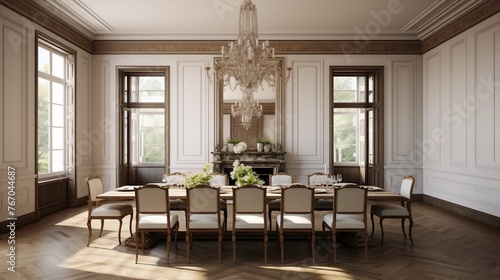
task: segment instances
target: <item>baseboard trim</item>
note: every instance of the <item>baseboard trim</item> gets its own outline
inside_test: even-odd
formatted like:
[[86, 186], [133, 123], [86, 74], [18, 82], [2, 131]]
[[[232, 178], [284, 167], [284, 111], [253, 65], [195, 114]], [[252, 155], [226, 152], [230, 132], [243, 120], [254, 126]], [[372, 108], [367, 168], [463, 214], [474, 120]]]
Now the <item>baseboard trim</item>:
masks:
[[423, 195], [423, 202], [457, 214], [474, 220], [495, 228], [500, 229], [500, 217], [495, 216], [466, 207], [447, 201], [443, 200], [427, 195]]
[[14, 230], [22, 227], [28, 225], [37, 221], [37, 216], [35, 212], [33, 212], [19, 217], [14, 221], [8, 220], [0, 222], [0, 233], [7, 233], [11, 232], [11, 230], [8, 226], [11, 222], [15, 222], [15, 229], [14, 228], [13, 230], [15, 235], [15, 231]]
[[88, 196], [84, 196], [86, 197], [83, 197], [75, 199], [69, 199], [68, 202], [68, 207], [71, 208], [80, 207], [78, 206], [86, 205], [88, 200]]

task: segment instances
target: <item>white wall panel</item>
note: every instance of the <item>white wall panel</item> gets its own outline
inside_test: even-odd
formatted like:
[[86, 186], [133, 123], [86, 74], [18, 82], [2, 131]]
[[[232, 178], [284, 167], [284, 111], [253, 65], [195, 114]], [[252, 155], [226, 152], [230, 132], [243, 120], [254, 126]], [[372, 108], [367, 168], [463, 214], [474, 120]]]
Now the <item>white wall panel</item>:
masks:
[[[34, 190], [36, 175], [20, 176], [19, 172], [16, 172], [15, 187], [15, 196], [14, 194], [15, 202], [15, 217], [19, 217], [33, 212], [35, 211], [35, 190]], [[7, 204], [9, 193], [8, 195], [9, 190], [7, 181], [5, 176], [0, 182], [1, 187], [0, 194], [1, 207], [0, 212], [0, 221], [5, 221], [8, 217], [12, 217], [8, 213], [8, 204]]]
[[293, 70], [292, 115], [292, 122], [293, 124], [291, 134], [292, 136], [290, 140], [292, 145], [290, 160], [291, 164], [298, 163], [324, 163], [324, 155], [323, 138], [324, 134], [323, 127], [325, 121], [324, 117], [324, 107], [326, 101], [322, 86], [323, 77], [322, 62], [293, 62]]
[[[117, 135], [118, 116], [117, 111], [118, 101], [117, 78], [117, 72], [116, 68], [108, 59], [94, 61], [91, 63], [94, 70], [92, 78], [93, 91], [91, 95], [92, 118], [90, 131], [82, 130], [82, 135], [84, 138], [82, 145], [88, 145], [92, 150], [91, 159], [93, 168], [90, 174], [101, 176], [106, 189], [110, 190], [117, 187], [117, 174], [118, 170], [116, 154], [119, 146]], [[78, 191], [83, 191], [82, 186], [78, 186]], [[81, 178], [76, 179], [81, 181]]]
[[[497, 136], [500, 129], [500, 125], [497, 118], [500, 114], [500, 108], [497, 102], [500, 97], [498, 82], [500, 80], [496, 80], [497, 84], [491, 84], [497, 86], [487, 88], [480, 92], [476, 92], [474, 96], [467, 99], [467, 109], [474, 114], [475, 124], [475, 134], [476, 168], [488, 168], [499, 169], [500, 165], [500, 159], [497, 152], [500, 147], [500, 140]], [[475, 35], [476, 81], [482, 80], [493, 81], [493, 78], [500, 69], [497, 64], [499, 45], [500, 25], [497, 25], [483, 29]]]
[[422, 148], [424, 162], [428, 163], [439, 164], [440, 162], [440, 144], [441, 126], [440, 127], [441, 114], [441, 54], [438, 51], [424, 60], [425, 80], [424, 112], [425, 116], [424, 121], [424, 129], [423, 140], [421, 144]]
[[99, 77], [97, 81], [98, 91], [101, 94], [94, 95], [93, 104], [93, 128], [92, 135], [94, 151], [93, 156], [98, 162], [94, 162], [94, 164], [112, 164], [114, 154], [111, 147], [118, 147], [115, 136], [116, 131], [111, 128], [115, 128], [118, 123], [115, 106], [117, 101], [113, 102], [113, 100], [117, 100], [118, 93], [116, 89], [109, 86], [116, 83], [116, 69], [110, 67], [110, 61], [101, 61], [99, 64], [99, 69], [98, 73]]
[[3, 93], [2, 98], [2, 108], [1, 112], [4, 118], [2, 120], [2, 163], [7, 164], [14, 164], [18, 168], [27, 168], [27, 152], [28, 122], [34, 120], [28, 120], [27, 109], [27, 77], [26, 73], [27, 69], [27, 51], [26, 46], [27, 42], [23, 35], [23, 28], [8, 22], [2, 22], [2, 40], [1, 45], [2, 66], [1, 88]]
[[492, 215], [500, 217], [500, 205], [497, 203], [500, 196], [500, 188], [498, 188], [498, 180], [493, 178], [462, 175], [453, 172], [433, 171], [427, 171], [424, 182], [426, 194], [435, 197], [448, 201]]
[[[185, 164], [208, 163], [210, 154], [209, 145], [209, 118], [207, 84], [205, 66], [207, 66], [205, 61], [187, 62], [182, 61], [177, 63], [178, 77], [178, 91], [170, 94], [177, 97], [172, 99], [178, 108], [171, 113], [175, 115], [176, 124], [172, 124], [171, 140], [174, 147], [171, 146], [172, 164]], [[177, 104], [174, 100], [178, 100]], [[175, 146], [179, 147], [176, 150]]]
[[86, 196], [88, 193], [86, 182], [86, 177], [92, 174], [92, 140], [89, 136], [91, 135], [92, 114], [90, 114], [92, 106], [91, 91], [91, 58], [90, 54], [79, 54], [77, 61], [77, 70], [76, 77], [77, 81], [76, 108], [76, 129], [75, 133], [76, 139], [76, 175], [75, 179], [76, 183], [76, 198], [80, 198]]
[[392, 149], [392, 163], [416, 163], [417, 137], [417, 109], [415, 104], [417, 104], [416, 69], [416, 61], [394, 61], [392, 64], [392, 83], [393, 83], [391, 95], [392, 103], [392, 117], [386, 121], [391, 121], [393, 130]]
[[450, 46], [449, 73], [449, 100], [448, 108], [443, 111], [443, 122], [449, 132], [447, 136], [447, 141], [449, 141], [449, 158], [450, 165], [461, 167], [466, 167], [467, 159], [467, 129], [466, 114], [464, 111], [464, 105], [467, 99], [467, 41], [462, 39]]

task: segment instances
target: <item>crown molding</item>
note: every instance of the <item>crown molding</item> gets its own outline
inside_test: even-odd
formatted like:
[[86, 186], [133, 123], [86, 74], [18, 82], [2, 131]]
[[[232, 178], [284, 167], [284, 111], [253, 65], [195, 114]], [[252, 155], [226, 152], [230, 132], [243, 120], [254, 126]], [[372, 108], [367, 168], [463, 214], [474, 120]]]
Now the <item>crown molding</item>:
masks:
[[[365, 54], [421, 54], [421, 45], [419, 40], [368, 40], [364, 41], [342, 40], [287, 40], [285, 41], [270, 41], [271, 45], [275, 48], [277, 54]], [[92, 53], [95, 54], [220, 54], [221, 47], [227, 45], [231, 41], [184, 41], [174, 40], [168, 41], [164, 40], [152, 41], [107, 40], [95, 40], [93, 43]]]
[[422, 40], [422, 52], [424, 53], [436, 47], [475, 25], [500, 12], [500, 0], [487, 0], [482, 4], [465, 15], [454, 21], [437, 31], [426, 39]]
[[67, 25], [62, 21], [51, 15], [41, 7], [36, 4], [32, 1], [24, 0], [0, 0], [0, 4], [5, 6], [8, 8], [32, 21], [42, 27], [52, 32], [86, 51], [91, 52], [92, 48], [92, 40], [75, 29]]

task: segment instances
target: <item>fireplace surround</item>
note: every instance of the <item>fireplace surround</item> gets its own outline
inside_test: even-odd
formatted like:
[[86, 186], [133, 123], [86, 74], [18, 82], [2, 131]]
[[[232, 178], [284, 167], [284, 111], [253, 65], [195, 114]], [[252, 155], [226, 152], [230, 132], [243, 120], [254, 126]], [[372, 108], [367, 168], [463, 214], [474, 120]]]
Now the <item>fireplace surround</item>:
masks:
[[[232, 171], [234, 161], [238, 160], [242, 163], [248, 166], [252, 166], [254, 170], [265, 183], [266, 185], [269, 184], [269, 175], [271, 175], [280, 172], [286, 172], [286, 165], [285, 156], [286, 152], [266, 152], [246, 151], [241, 153], [227, 152], [212, 152], [213, 156], [213, 171], [225, 174], [227, 174], [229, 179], [230, 177], [229, 173]], [[234, 184], [230, 179], [228, 183]]]

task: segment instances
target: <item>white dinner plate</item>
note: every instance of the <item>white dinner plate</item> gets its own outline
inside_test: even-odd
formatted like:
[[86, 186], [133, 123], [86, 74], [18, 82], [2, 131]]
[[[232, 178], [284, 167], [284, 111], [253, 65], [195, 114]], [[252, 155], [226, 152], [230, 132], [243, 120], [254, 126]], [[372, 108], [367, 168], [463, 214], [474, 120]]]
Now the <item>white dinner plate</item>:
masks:
[[369, 186], [368, 189], [368, 191], [381, 191], [382, 189], [382, 188], [374, 186]]
[[327, 190], [325, 189], [319, 189], [315, 188], [314, 191], [314, 192], [318, 194], [319, 193], [327, 193]]
[[115, 190], [122, 191], [134, 191], [135, 187], [136, 186], [123, 186], [118, 188]]

